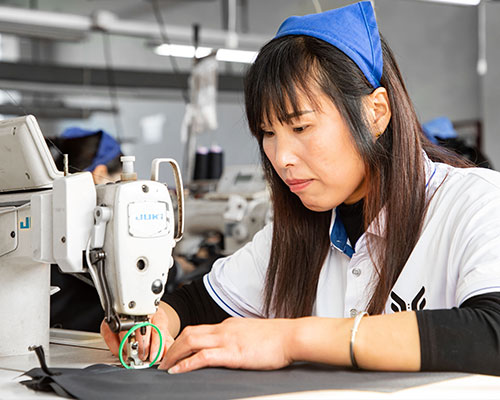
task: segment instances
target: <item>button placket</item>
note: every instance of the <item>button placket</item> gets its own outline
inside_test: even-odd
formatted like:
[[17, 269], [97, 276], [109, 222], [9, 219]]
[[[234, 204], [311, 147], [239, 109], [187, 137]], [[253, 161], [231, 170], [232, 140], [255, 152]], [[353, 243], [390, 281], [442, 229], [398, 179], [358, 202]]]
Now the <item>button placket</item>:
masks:
[[350, 262], [346, 278], [346, 287], [344, 301], [344, 314], [346, 318], [356, 316], [361, 310], [365, 309], [369, 300], [369, 294], [365, 291], [370, 287], [371, 277], [374, 272], [370, 272], [373, 268], [366, 250], [366, 246], [360, 246], [360, 247], [353, 256]]

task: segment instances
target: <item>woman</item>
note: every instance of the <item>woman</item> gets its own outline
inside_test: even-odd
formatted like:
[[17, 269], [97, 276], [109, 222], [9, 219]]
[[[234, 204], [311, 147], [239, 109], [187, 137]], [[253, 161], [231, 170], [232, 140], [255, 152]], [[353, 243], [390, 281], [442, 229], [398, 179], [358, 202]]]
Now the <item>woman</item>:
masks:
[[[256, 234], [252, 242], [229, 258], [218, 260], [202, 282], [197, 282], [168, 297], [152, 319], [168, 335], [167, 351], [160, 366], [175, 374], [207, 366], [254, 369], [277, 369], [299, 360], [379, 370], [453, 370], [499, 374], [500, 300], [500, 175], [492, 171], [465, 167], [465, 163], [435, 147], [425, 139], [391, 51], [379, 34], [372, 6], [368, 1], [319, 14], [289, 18], [282, 24], [275, 38], [263, 48], [248, 73], [245, 90], [246, 110], [251, 131], [258, 141], [273, 200], [274, 223]], [[144, 357], [154, 357], [158, 349], [158, 336], [147, 333], [142, 348]], [[118, 354], [118, 339], [104, 323], [100, 330], [113, 353]]]

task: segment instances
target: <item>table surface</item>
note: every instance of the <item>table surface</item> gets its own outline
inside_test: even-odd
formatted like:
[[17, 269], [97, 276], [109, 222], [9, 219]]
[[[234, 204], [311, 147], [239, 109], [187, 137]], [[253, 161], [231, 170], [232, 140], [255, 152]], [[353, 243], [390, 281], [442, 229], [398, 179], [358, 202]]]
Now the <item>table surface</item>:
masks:
[[[451, 399], [455, 400], [476, 398], [487, 399], [500, 399], [500, 377], [481, 375], [470, 375], [467, 376], [416, 387], [400, 390], [390, 393], [384, 393], [371, 391], [345, 390], [323, 390], [254, 397], [252, 399], [367, 399], [419, 399], [428, 398]], [[62, 367], [81, 368], [98, 363], [117, 364], [117, 360], [110, 353], [99, 335], [90, 333], [58, 330], [52, 330], [50, 347], [47, 356], [48, 367]], [[26, 356], [16, 356], [0, 357], [0, 399], [5, 400], [16, 399], [60, 399], [62, 398], [52, 394], [33, 391], [23, 386], [19, 382], [26, 379], [21, 373], [40, 366], [34, 354]]]

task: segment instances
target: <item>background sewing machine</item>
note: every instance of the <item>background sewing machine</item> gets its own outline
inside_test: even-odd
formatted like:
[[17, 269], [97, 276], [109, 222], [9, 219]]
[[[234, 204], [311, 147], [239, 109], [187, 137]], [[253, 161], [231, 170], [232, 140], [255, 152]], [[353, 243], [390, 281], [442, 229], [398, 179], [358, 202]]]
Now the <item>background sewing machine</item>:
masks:
[[195, 254], [208, 233], [218, 232], [223, 236], [224, 247], [220, 250], [222, 255], [230, 255], [252, 239], [253, 235], [272, 220], [272, 211], [269, 194], [261, 167], [257, 165], [234, 165], [226, 166], [214, 192], [208, 192], [199, 197], [187, 197], [186, 202], [186, 223], [183, 241], [176, 247], [175, 254], [189, 256]]
[[[134, 157], [124, 157], [123, 173], [119, 182], [95, 186], [90, 172], [67, 175], [57, 170], [34, 116], [28, 116], [0, 122], [0, 149], [2, 156], [0, 163], [0, 272], [3, 284], [0, 293], [0, 318], [4, 322], [0, 328], [0, 356], [26, 354], [30, 345], [44, 345], [48, 349], [49, 323], [49, 263], [57, 263], [63, 272], [77, 274], [89, 272], [97, 290], [110, 327], [116, 332], [127, 329], [143, 321], [156, 311], [173, 261], [171, 255], [177, 241], [182, 237], [183, 223], [183, 194], [182, 181], [177, 164], [173, 159], [157, 159], [153, 161], [151, 180], [138, 180], [133, 169]], [[177, 188], [178, 219], [176, 233], [172, 202], [166, 185], [158, 182], [159, 166], [165, 162], [172, 164]], [[134, 337], [130, 335], [128, 356], [132, 366], [143, 366], [133, 350]]]

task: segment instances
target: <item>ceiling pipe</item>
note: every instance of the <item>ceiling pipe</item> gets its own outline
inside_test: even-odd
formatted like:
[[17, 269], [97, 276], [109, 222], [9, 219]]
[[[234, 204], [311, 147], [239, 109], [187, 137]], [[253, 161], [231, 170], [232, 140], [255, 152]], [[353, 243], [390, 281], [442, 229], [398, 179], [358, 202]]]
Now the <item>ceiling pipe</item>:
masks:
[[[95, 13], [90, 17], [64, 13], [0, 6], [0, 32], [32, 37], [45, 38], [53, 40], [76, 41], [84, 39], [88, 33], [95, 31], [103, 31], [111, 34], [142, 38], [161, 43], [161, 36], [157, 25], [147, 21], [124, 20], [119, 18], [109, 11], [101, 10]], [[203, 28], [200, 33], [200, 46], [219, 47], [225, 47], [227, 42], [230, 38], [230, 31]], [[264, 35], [243, 33], [238, 33], [238, 48], [253, 50], [258, 49], [271, 38]], [[166, 28], [170, 41], [182, 44], [191, 44], [192, 38], [192, 31], [191, 27], [172, 25], [168, 24]]]
[[32, 37], [43, 38], [54, 40], [62, 40], [75, 41], [82, 40], [92, 28], [92, 22], [90, 18], [78, 15], [57, 13], [38, 10], [19, 8], [0, 6], [0, 32]]

